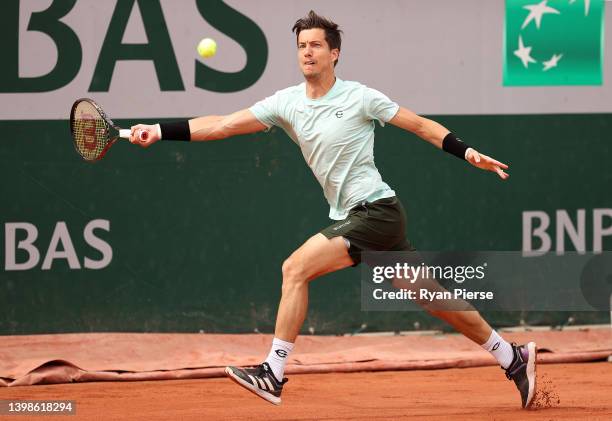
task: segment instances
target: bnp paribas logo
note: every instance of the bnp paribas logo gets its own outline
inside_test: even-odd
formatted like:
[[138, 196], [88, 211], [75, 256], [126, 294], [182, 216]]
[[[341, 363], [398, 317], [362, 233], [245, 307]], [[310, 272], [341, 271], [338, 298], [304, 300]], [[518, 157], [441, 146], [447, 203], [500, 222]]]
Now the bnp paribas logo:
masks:
[[602, 85], [604, 19], [604, 0], [506, 0], [503, 82], [505, 86], [585, 85]]

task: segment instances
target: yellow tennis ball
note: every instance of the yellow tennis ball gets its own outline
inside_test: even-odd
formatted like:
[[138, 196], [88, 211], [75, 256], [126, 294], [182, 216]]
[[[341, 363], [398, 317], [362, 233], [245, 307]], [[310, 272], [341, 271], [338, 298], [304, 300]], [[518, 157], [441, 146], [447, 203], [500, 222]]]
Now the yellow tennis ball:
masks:
[[204, 58], [208, 58], [214, 56], [216, 52], [217, 46], [216, 42], [210, 38], [203, 38], [199, 43], [197, 47], [198, 54]]

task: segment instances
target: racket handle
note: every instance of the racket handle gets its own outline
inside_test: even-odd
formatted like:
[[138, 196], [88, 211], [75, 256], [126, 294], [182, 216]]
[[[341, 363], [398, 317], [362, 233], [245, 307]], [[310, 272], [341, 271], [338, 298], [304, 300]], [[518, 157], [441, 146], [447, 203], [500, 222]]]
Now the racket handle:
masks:
[[[122, 138], [129, 139], [131, 135], [131, 130], [129, 129], [120, 129], [119, 132], [119, 136]], [[139, 136], [140, 140], [143, 141], [147, 140], [148, 136], [148, 132], [146, 131], [141, 130]]]

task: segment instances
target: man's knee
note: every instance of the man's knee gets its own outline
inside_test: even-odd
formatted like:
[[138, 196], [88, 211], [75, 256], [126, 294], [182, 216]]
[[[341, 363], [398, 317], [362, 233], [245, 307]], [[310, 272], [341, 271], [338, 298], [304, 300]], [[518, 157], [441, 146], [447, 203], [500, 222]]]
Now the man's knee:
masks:
[[283, 288], [296, 286], [307, 282], [307, 275], [305, 269], [305, 265], [299, 257], [292, 255], [284, 261], [282, 266], [283, 284]]

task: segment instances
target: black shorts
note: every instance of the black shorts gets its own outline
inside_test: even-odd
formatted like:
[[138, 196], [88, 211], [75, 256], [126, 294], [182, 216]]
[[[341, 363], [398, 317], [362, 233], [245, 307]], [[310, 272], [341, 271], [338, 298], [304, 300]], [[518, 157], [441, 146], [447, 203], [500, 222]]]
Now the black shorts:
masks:
[[349, 253], [356, 267], [361, 261], [361, 252], [366, 251], [412, 251], [416, 250], [405, 237], [406, 226], [406, 217], [404, 209], [397, 197], [378, 199], [373, 202], [365, 202], [351, 209], [345, 219], [334, 223], [320, 232], [329, 239], [340, 235], [350, 242]]

